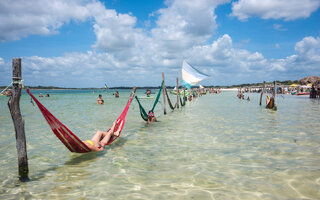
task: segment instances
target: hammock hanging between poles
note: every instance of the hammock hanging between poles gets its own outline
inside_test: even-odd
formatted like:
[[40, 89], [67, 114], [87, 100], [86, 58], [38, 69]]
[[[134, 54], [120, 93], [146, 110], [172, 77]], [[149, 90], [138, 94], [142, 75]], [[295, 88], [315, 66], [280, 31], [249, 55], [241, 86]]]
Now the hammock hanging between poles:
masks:
[[[136, 95], [135, 97], [137, 101], [139, 106], [140, 114], [143, 120], [148, 121], [148, 115], [147, 113], [141, 104], [138, 97]], [[163, 80], [160, 87], [160, 88], [154, 103], [152, 108], [151, 111], [153, 112], [156, 106], [159, 101], [159, 100], [161, 93], [163, 84]]]
[[[54, 133], [60, 140], [71, 152], [82, 153], [87, 153], [91, 151], [78, 137], [74, 134], [62, 123], [54, 116], [52, 115], [50, 111], [45, 108], [34, 96], [30, 91], [28, 87], [27, 92], [36, 103], [43, 115], [46, 120]], [[120, 128], [120, 132], [119, 132], [120, 134], [122, 130], [124, 126], [127, 113], [132, 100], [135, 94], [135, 90], [136, 88], [134, 87], [130, 96], [130, 98], [126, 106], [120, 115], [117, 119], [117, 122], [119, 119], [119, 122], [115, 128], [114, 130], [116, 131]], [[119, 135], [113, 138], [106, 144], [108, 145], [111, 143], [121, 135], [119, 134]], [[121, 128], [120, 126], [120, 122], [123, 121]]]
[[176, 102], [174, 106], [173, 106], [169, 97], [166, 86], [165, 89], [165, 91], [168, 103], [170, 108], [173, 110], [177, 107], [177, 103]]
[[182, 102], [180, 95], [179, 97], [181, 106], [185, 106], [186, 102], [185, 90], [183, 93], [183, 100]]

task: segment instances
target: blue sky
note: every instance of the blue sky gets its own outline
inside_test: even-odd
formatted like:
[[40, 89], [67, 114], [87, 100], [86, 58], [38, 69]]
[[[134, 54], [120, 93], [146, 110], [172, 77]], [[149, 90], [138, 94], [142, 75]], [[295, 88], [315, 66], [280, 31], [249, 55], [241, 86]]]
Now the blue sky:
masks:
[[240, 0], [236, 1], [224, 0], [203, 0], [199, 1], [177, 0], [158, 1], [152, 0], [71, 0], [67, 1], [59, 0], [1, 0], [0, 5], [0, 85], [8, 85], [11, 81], [11, 63], [13, 57], [22, 57], [22, 63], [24, 84], [34, 86], [87, 87], [103, 87], [106, 82], [110, 86], [158, 86], [161, 82], [161, 72], [165, 73], [167, 85], [174, 85], [176, 76], [181, 78], [181, 66], [184, 59], [201, 71], [210, 75], [210, 79], [204, 81], [203, 85], [228, 85], [278, 80], [296, 80], [308, 76], [320, 74], [320, 0]]

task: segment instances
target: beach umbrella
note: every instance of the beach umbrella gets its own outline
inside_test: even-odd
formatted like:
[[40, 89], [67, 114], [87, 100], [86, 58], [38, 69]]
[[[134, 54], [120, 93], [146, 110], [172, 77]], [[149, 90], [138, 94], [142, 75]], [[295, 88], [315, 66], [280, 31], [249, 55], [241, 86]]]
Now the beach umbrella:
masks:
[[299, 85], [295, 84], [292, 84], [289, 86], [293, 87], [297, 87]]
[[312, 84], [308, 84], [306, 85], [312, 87]]

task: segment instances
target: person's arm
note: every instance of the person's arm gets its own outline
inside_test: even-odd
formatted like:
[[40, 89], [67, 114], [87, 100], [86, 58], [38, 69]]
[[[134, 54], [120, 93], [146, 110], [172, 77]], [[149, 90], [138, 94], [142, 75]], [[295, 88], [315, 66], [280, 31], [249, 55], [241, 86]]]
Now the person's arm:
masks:
[[100, 146], [92, 145], [93, 144], [86, 142], [88, 141], [84, 141], [84, 143], [90, 150], [95, 151], [103, 151], [104, 149], [104, 147], [102, 146], [98, 147]]
[[104, 149], [104, 147], [103, 146], [99, 146], [99, 147], [94, 146], [92, 150], [95, 151], [103, 151]]

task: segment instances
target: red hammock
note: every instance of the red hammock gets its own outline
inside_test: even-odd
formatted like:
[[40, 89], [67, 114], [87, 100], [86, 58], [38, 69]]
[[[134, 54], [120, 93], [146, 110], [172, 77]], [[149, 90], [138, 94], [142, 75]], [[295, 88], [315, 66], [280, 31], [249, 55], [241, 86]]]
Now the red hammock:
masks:
[[[92, 151], [74, 134], [63, 124], [55, 117], [51, 114], [51, 112], [44, 107], [34, 96], [27, 87], [27, 92], [36, 103], [43, 115], [46, 120], [54, 133], [67, 148], [72, 152], [82, 153], [86, 153]], [[119, 137], [125, 123], [125, 119], [131, 102], [134, 96], [135, 90], [135, 86], [128, 102], [126, 106], [120, 115], [117, 119], [118, 123], [114, 130], [115, 131], [117, 131], [119, 127], [120, 131], [119, 135], [112, 138], [107, 144], [108, 145], [113, 142], [113, 141]], [[123, 121], [121, 128], [120, 126], [120, 122]]]

